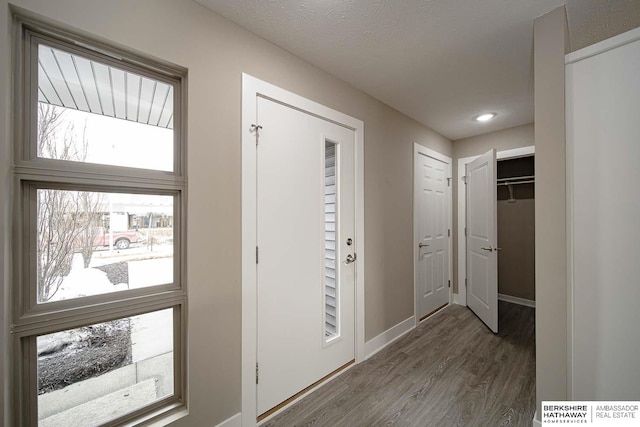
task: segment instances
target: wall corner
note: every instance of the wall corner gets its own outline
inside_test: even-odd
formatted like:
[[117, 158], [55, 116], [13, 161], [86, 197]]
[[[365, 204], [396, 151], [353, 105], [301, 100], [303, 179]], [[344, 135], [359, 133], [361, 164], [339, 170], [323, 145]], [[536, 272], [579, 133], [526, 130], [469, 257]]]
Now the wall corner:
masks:
[[542, 400], [566, 400], [568, 396], [568, 312], [567, 281], [566, 226], [566, 145], [565, 122], [565, 72], [564, 57], [569, 45], [566, 8], [562, 6], [538, 18], [534, 22], [535, 137], [536, 155], [535, 173], [536, 179], [535, 197], [536, 201], [535, 211], [536, 295], [536, 399], [538, 413]]

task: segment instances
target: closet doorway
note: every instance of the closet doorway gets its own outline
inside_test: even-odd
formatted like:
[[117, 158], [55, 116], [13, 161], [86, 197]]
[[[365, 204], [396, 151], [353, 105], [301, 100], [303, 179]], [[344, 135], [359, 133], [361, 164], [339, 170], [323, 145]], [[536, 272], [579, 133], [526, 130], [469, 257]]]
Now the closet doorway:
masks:
[[[453, 297], [456, 303], [469, 306], [487, 325], [494, 332], [498, 332], [497, 317], [498, 299], [535, 308], [535, 263], [534, 224], [535, 212], [534, 189], [535, 180], [534, 171], [534, 146], [497, 152], [495, 166], [494, 191], [484, 191], [479, 195], [469, 188], [465, 175], [469, 165], [476, 163], [483, 156], [476, 156], [459, 159], [457, 180], [458, 186], [458, 293]], [[487, 271], [469, 264], [472, 260], [477, 260], [482, 257], [470, 255], [468, 249], [473, 249], [474, 242], [469, 243], [469, 217], [474, 218], [473, 211], [467, 212], [469, 196], [473, 196], [474, 210], [479, 205], [478, 196], [487, 200], [483, 203], [491, 207], [492, 215], [487, 219], [496, 230], [495, 237], [488, 236], [487, 245], [481, 245], [483, 251], [477, 251], [484, 255], [484, 248], [492, 248], [492, 253], [485, 254], [488, 259], [493, 258], [493, 262], [486, 262]]]
[[535, 156], [530, 156], [497, 161], [497, 198], [498, 246], [503, 250], [498, 253], [498, 299], [531, 307], [535, 307], [535, 181], [534, 173]]

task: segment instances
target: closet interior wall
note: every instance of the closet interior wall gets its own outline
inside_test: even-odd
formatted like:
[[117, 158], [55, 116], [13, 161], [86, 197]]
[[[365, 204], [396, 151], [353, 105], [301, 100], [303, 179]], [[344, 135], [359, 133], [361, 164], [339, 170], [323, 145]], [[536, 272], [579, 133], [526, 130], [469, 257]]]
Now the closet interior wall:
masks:
[[520, 177], [534, 177], [534, 156], [497, 161], [497, 171], [498, 185], [497, 192], [498, 246], [502, 249], [498, 257], [498, 293], [504, 295], [535, 301], [535, 207], [533, 178], [521, 180], [527, 183], [511, 184], [511, 192], [505, 182]]

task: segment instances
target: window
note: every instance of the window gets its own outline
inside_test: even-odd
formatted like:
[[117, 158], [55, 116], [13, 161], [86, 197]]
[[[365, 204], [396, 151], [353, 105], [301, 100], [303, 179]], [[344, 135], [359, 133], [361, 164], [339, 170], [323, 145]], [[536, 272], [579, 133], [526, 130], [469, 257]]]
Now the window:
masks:
[[21, 71], [16, 78], [24, 96], [16, 101], [16, 117], [22, 119], [17, 128], [14, 171], [17, 187], [14, 285], [12, 289], [14, 350], [12, 391], [17, 401], [16, 426], [59, 426], [118, 425], [156, 418], [184, 407], [185, 389], [186, 286], [185, 279], [185, 200], [186, 190], [182, 98], [186, 70], [146, 59], [27, 20], [21, 20]]
[[337, 185], [337, 144], [327, 140], [325, 143], [325, 162], [324, 166], [325, 178], [324, 192], [325, 200], [325, 275], [324, 279], [325, 293], [324, 297], [325, 305], [325, 341], [329, 341], [339, 335], [339, 281], [338, 270], [336, 266], [337, 253], [336, 238], [338, 232], [337, 203], [338, 198]]

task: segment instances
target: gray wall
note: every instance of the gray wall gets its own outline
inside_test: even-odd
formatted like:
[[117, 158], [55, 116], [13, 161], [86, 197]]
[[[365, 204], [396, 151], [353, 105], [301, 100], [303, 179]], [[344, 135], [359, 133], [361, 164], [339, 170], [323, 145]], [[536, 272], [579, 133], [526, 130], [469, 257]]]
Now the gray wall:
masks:
[[[413, 315], [412, 228], [412, 143], [417, 142], [452, 157], [452, 145], [450, 141], [354, 88], [190, 1], [156, 0], [84, 0], [14, 0], [14, 4], [117, 44], [188, 68], [188, 161], [189, 165], [188, 232], [189, 321], [190, 415], [174, 425], [181, 426], [215, 425], [240, 411], [241, 305], [241, 136], [241, 72], [247, 73], [365, 121], [365, 209], [366, 269], [365, 273], [366, 335], [368, 340]], [[1, 250], [8, 243], [7, 185], [9, 114], [10, 33], [7, 0], [1, 0], [0, 5], [0, 82], [0, 139]]]
[[453, 262], [453, 285], [454, 293], [458, 293], [458, 276], [457, 271], [458, 265], [457, 254], [458, 230], [457, 226], [458, 210], [458, 190], [460, 186], [465, 184], [457, 182], [458, 170], [458, 159], [473, 156], [480, 155], [495, 147], [499, 151], [530, 146], [534, 146], [534, 124], [528, 124], [455, 141], [453, 144], [453, 175], [454, 179], [453, 194], [453, 251], [454, 255]]

